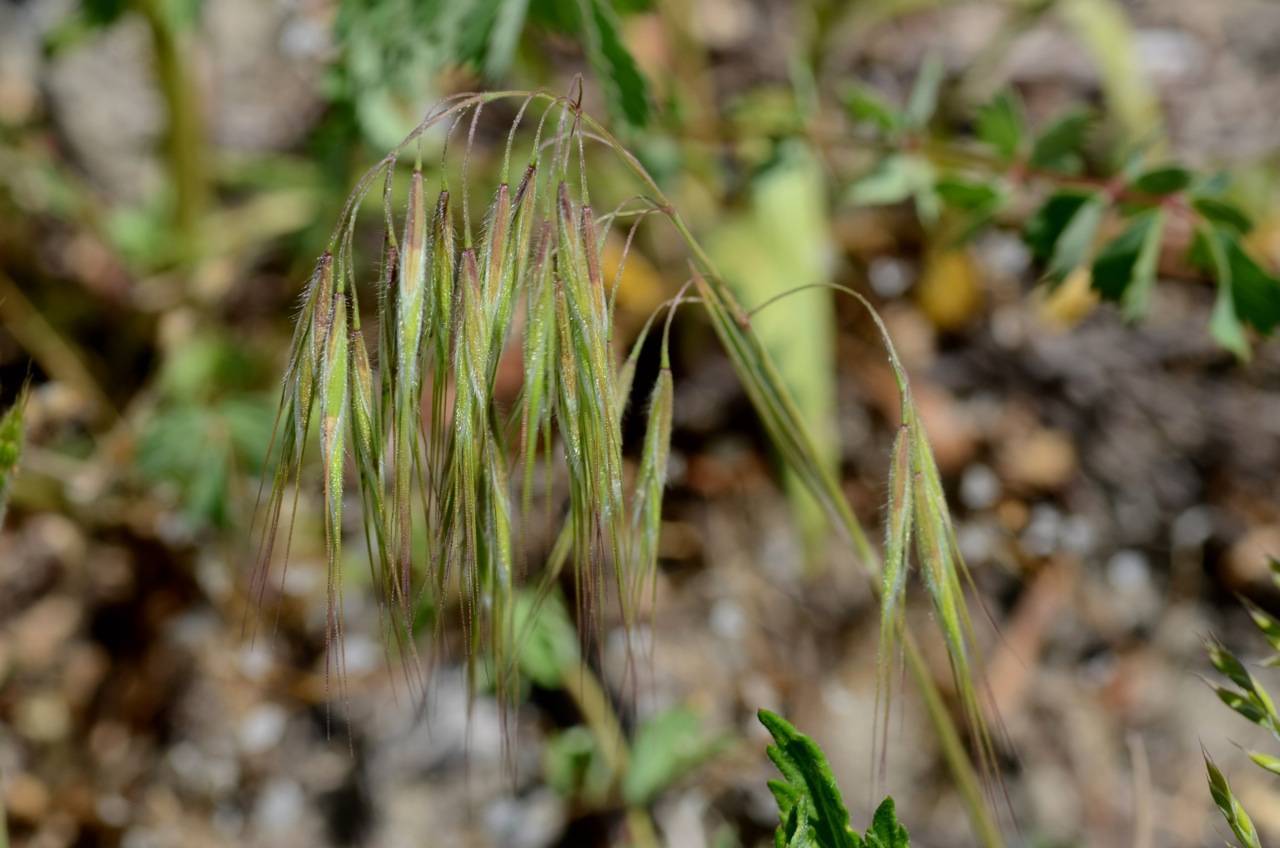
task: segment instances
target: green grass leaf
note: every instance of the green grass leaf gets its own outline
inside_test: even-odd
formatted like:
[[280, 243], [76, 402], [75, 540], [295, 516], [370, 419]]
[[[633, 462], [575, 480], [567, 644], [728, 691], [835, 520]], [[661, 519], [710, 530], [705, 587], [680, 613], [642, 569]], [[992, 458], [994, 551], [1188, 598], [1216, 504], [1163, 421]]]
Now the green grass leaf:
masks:
[[940, 58], [932, 53], [925, 60], [921, 67], [908, 100], [904, 114], [904, 124], [911, 129], [921, 129], [926, 126], [936, 110], [939, 92], [944, 74], [944, 67]]

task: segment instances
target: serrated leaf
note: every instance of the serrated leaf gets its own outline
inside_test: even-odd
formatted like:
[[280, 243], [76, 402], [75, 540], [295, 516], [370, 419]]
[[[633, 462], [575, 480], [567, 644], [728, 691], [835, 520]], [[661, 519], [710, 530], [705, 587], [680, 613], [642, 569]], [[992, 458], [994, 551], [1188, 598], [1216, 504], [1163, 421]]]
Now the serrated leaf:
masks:
[[[816, 835], [812, 843], [825, 848], [862, 848], [862, 839], [850, 828], [848, 812], [825, 757], [817, 745], [783, 718], [766, 710], [760, 710], [757, 716], [776, 742], [767, 749], [770, 758], [782, 773], [794, 792], [786, 796], [800, 798], [783, 819], [779, 831], [788, 831], [787, 840], [779, 843], [788, 846], [797, 845], [795, 834], [802, 830], [806, 818]], [[788, 828], [792, 813], [800, 820]]]
[[894, 801], [891, 797], [886, 797], [874, 813], [872, 824], [865, 834], [865, 841], [867, 848], [909, 848], [909, 838], [907, 830], [897, 819]]
[[937, 106], [939, 92], [944, 72], [943, 64], [937, 55], [931, 55], [925, 59], [920, 69], [909, 97], [904, 116], [905, 125], [914, 129], [923, 128], [933, 116]]
[[1024, 113], [1021, 101], [1014, 92], [1007, 90], [1000, 93], [991, 101], [979, 108], [976, 119], [976, 131], [978, 138], [992, 147], [1003, 162], [1007, 163], [1015, 160], [1022, 146], [1026, 130]]
[[621, 39], [617, 17], [608, 0], [582, 0], [588, 57], [599, 77], [607, 83], [610, 95], [607, 99], [610, 108], [632, 128], [643, 128], [648, 122], [650, 109], [648, 87], [633, 58]]
[[1164, 212], [1158, 208], [1138, 213], [1127, 229], [1100, 250], [1092, 265], [1091, 284], [1103, 298], [1122, 303], [1126, 317], [1135, 318], [1145, 314], [1153, 285], [1164, 223]]
[[1163, 196], [1176, 193], [1184, 190], [1192, 183], [1193, 173], [1179, 166], [1164, 166], [1145, 171], [1134, 180], [1132, 184], [1135, 189], [1145, 194], [1156, 196]]
[[1073, 112], [1058, 119], [1042, 132], [1034, 143], [1029, 159], [1029, 164], [1035, 168], [1073, 173], [1079, 170], [1081, 163], [1080, 150], [1083, 144], [1091, 119], [1086, 112]]

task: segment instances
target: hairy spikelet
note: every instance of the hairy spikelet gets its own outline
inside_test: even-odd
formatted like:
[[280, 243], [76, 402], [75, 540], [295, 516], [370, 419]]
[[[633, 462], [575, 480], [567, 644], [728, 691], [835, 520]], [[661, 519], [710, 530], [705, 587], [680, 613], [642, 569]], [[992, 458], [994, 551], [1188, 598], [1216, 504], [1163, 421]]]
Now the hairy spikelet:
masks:
[[[624, 493], [622, 422], [650, 323], [621, 363], [614, 348], [611, 293], [601, 242], [620, 211], [597, 218], [587, 196], [585, 140], [602, 141], [644, 185], [643, 213], [666, 218], [691, 248], [695, 292], [781, 459], [840, 526], [882, 595], [880, 688], [887, 698], [887, 666], [899, 644], [918, 682], [986, 846], [1000, 841], [973, 797], [975, 779], [902, 615], [911, 549], [915, 551], [980, 757], [990, 763], [990, 744], [970, 679], [977, 664], [963, 590], [967, 580], [931, 451], [897, 359], [891, 356], [903, 398], [903, 426], [895, 444], [883, 568], [744, 310], [736, 303], [657, 184], [603, 127], [579, 111], [578, 100], [528, 94], [525, 104], [545, 103], [521, 177], [512, 190], [506, 166], [474, 240], [469, 163], [481, 107], [507, 93], [451, 97], [358, 183], [304, 294], [282, 391], [254, 588], [261, 601], [280, 534], [291, 532], [293, 508], [284, 510], [289, 488], [299, 493], [313, 414], [318, 405], [323, 484], [325, 555], [330, 584], [326, 639], [340, 654], [343, 503], [348, 472], [357, 485], [372, 573], [403, 661], [414, 659], [415, 622], [460, 617], [471, 684], [490, 680], [503, 698], [512, 691], [518, 549], [529, 526], [538, 459], [547, 464], [541, 496], [554, 541], [536, 580], [533, 609], [521, 612], [522, 631], [570, 565], [581, 631], [600, 636], [602, 600], [612, 591], [625, 625], [632, 625], [645, 588], [654, 585], [672, 427], [674, 389], [665, 330], [659, 372], [649, 395], [635, 483]], [[407, 204], [394, 209], [399, 158], [429, 127], [465, 125], [460, 192], [447, 188], [456, 168], [443, 156], [434, 215], [427, 214], [427, 175], [418, 164], [408, 178]], [[383, 250], [375, 281], [357, 280], [356, 217], [378, 178], [384, 179]], [[509, 408], [497, 385], [501, 362], [515, 350], [522, 356], [520, 398]], [[367, 348], [356, 294], [364, 284], [376, 288], [378, 321]], [[514, 520], [512, 469], [520, 479], [518, 522]]]

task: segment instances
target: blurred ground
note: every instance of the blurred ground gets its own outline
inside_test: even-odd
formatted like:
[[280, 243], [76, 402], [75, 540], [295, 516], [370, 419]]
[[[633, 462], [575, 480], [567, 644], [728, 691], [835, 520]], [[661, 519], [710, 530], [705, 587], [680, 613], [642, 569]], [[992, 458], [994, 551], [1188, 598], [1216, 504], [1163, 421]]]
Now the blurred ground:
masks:
[[[92, 411], [74, 377], [37, 372], [27, 478], [0, 535], [0, 768], [14, 845], [45, 846], [596, 845], [617, 837], [620, 815], [577, 809], [542, 779], [543, 738], [570, 718], [554, 693], [538, 692], [517, 710], [515, 768], [505, 761], [500, 711], [483, 697], [468, 714], [461, 672], [448, 666], [436, 674], [432, 709], [421, 719], [386, 671], [373, 600], [352, 590], [347, 605], [350, 700], [337, 702], [323, 680], [323, 565], [315, 534], [301, 529], [277, 625], [244, 639], [252, 461], [229, 449], [231, 505], [220, 532], [190, 515], [191, 487], [131, 470], [140, 436], [131, 412], [176, 380], [202, 386], [217, 373], [169, 374], [157, 389], [149, 336], [186, 348], [201, 342], [191, 304], [169, 304], [162, 276], [137, 276], [93, 234], [68, 230], [51, 215], [16, 217], [0, 217], [1, 383], [11, 391], [28, 372], [26, 347], [44, 331], [13, 306], [17, 291], [88, 356], [91, 375], [121, 417]], [[1134, 327], [1102, 308], [1067, 328], [1031, 289], [1035, 274], [1016, 234], [985, 234], [966, 258], [978, 292], [957, 306], [930, 286], [916, 227], [896, 212], [853, 212], [836, 219], [839, 277], [876, 295], [913, 378], [960, 522], [960, 540], [1000, 636], [987, 639], [988, 677], [1013, 752], [1002, 765], [1021, 845], [1132, 845], [1135, 809], [1150, 809], [1156, 846], [1220, 844], [1227, 832], [1206, 791], [1200, 749], [1211, 750], [1266, 837], [1280, 838], [1280, 792], [1233, 745], [1259, 743], [1207, 688], [1203, 638], [1212, 632], [1247, 653], [1255, 639], [1233, 593], [1280, 605], [1264, 584], [1265, 555], [1280, 549], [1280, 348], [1263, 346], [1245, 367], [1215, 348], [1204, 329], [1213, 293], [1195, 282], [1160, 285], [1150, 318]], [[736, 740], [726, 752], [662, 795], [654, 815], [670, 846], [764, 844], [774, 816], [755, 708], [777, 708], [825, 745], [859, 822], [868, 816], [876, 619], [868, 590], [837, 544], [824, 575], [810, 580], [760, 433], [726, 363], [695, 325], [680, 343], [674, 461], [655, 623], [637, 637], [653, 651], [633, 706], [640, 715], [683, 702]], [[162, 126], [144, 29], [126, 22], [51, 60], [38, 46], [61, 2], [0, 3], [0, 120], [10, 127], [47, 120], [33, 140], [5, 130], [12, 191], [44, 192], [32, 149], [70, 163], [73, 176], [106, 201], [143, 198], [164, 175], [153, 151]], [[1130, 3], [1142, 67], [1156, 84], [1172, 147], [1193, 163], [1257, 163], [1277, 148], [1280, 6], [1251, 0]], [[309, 149], [323, 113], [329, 14], [326, 4], [236, 2], [206, 3], [199, 66], [209, 132], [224, 153]], [[303, 239], [203, 267], [192, 303], [209, 305], [226, 344], [260, 360], [244, 394], [268, 397], [312, 244]], [[846, 491], [868, 526], [878, 527], [896, 395], [862, 315], [840, 305], [838, 399]], [[982, 55], [999, 19], [986, 3], [871, 24], [829, 53], [843, 71], [901, 91], [930, 49], [959, 69]], [[971, 845], [963, 814], [909, 691], [893, 727], [887, 786], [919, 846]], [[785, 5], [716, 0], [696, 12], [713, 60], [707, 83], [719, 99], [788, 73], [772, 44], [792, 25]], [[1093, 61], [1059, 27], [1033, 25], [991, 74], [1019, 85], [1034, 115], [1102, 94]], [[180, 432], [179, 454], [221, 449], [204, 432]], [[619, 677], [619, 652], [605, 651], [605, 672]]]

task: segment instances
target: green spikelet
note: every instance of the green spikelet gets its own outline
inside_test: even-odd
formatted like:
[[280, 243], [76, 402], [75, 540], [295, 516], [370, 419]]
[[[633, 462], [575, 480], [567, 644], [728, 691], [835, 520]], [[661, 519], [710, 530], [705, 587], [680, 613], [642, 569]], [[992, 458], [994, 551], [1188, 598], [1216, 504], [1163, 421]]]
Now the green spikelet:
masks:
[[24, 386], [14, 403], [0, 418], [0, 524], [3, 521], [13, 480], [16, 475], [22, 452], [24, 439], [23, 418], [29, 388]]

